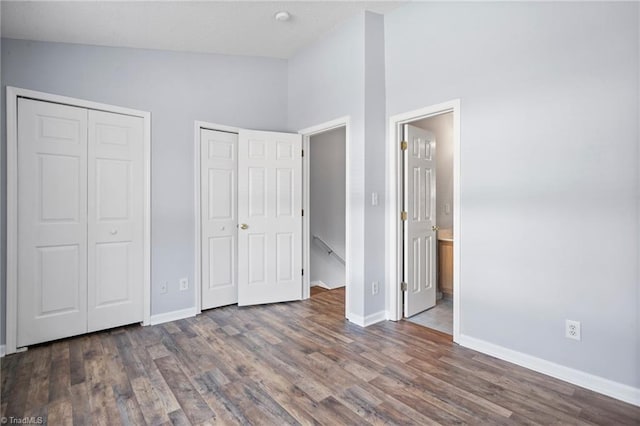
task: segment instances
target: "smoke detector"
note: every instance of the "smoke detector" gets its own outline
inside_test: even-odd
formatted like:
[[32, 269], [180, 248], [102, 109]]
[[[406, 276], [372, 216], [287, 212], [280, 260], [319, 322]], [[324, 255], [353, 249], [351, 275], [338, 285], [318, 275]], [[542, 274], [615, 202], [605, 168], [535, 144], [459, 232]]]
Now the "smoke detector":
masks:
[[288, 21], [291, 17], [291, 16], [289, 12], [285, 11], [278, 11], [274, 16], [274, 18], [278, 21], [283, 21], [281, 22]]

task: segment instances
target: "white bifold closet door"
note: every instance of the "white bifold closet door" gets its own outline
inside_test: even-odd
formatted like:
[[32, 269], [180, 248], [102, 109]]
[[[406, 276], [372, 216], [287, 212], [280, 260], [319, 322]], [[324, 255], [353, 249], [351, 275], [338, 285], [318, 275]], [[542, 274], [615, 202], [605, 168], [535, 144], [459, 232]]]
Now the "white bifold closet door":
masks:
[[24, 346], [142, 320], [143, 314], [143, 120], [139, 118], [20, 98], [18, 104], [18, 327], [17, 346]]
[[84, 333], [87, 329], [87, 110], [63, 105], [20, 99], [18, 106], [18, 326], [17, 347]]
[[143, 119], [139, 117], [89, 110], [88, 115], [88, 311], [88, 332], [143, 321], [143, 247], [144, 229], [143, 216], [144, 212], [143, 163]]
[[302, 299], [302, 142], [301, 135], [259, 131], [240, 130], [238, 152], [238, 305], [246, 305], [270, 303]]
[[200, 139], [201, 147], [200, 168], [201, 196], [201, 233], [202, 279], [201, 304], [202, 310], [238, 303], [237, 272], [237, 174], [238, 160], [237, 156], [238, 134], [201, 129]]
[[407, 286], [404, 303], [405, 317], [409, 317], [432, 307], [436, 305], [436, 164], [436, 159], [435, 155], [436, 145], [433, 133], [411, 125], [406, 124], [404, 128], [404, 135], [408, 145], [404, 159], [404, 205], [407, 212], [407, 219], [404, 223], [404, 275]]

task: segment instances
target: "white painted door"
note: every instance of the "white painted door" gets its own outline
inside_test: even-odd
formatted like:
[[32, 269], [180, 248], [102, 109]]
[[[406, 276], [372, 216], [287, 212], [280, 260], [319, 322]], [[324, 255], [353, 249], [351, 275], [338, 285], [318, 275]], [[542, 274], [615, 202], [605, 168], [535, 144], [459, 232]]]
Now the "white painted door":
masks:
[[237, 268], [237, 165], [238, 134], [232, 133], [201, 129], [200, 141], [201, 145], [201, 195], [201, 260], [202, 294], [201, 308], [206, 309], [238, 303]]
[[404, 292], [404, 314], [407, 318], [435, 306], [436, 300], [436, 192], [436, 159], [435, 155], [436, 145], [433, 133], [407, 124], [404, 128], [404, 136], [408, 146], [404, 153], [404, 207], [407, 214], [407, 219], [404, 223], [404, 275], [408, 290]]
[[87, 262], [87, 197], [87, 109], [24, 99], [18, 99], [18, 312], [17, 346], [20, 347], [83, 333], [87, 330], [86, 292]]
[[143, 317], [143, 247], [144, 229], [143, 220], [144, 198], [144, 151], [143, 142], [144, 126], [142, 118], [119, 114], [89, 110], [88, 115], [88, 314], [88, 332], [141, 321]]
[[302, 160], [301, 156], [302, 146], [301, 136], [294, 134], [241, 130], [239, 134], [238, 161], [238, 220], [239, 224], [238, 239], [238, 305], [260, 304], [302, 299]]

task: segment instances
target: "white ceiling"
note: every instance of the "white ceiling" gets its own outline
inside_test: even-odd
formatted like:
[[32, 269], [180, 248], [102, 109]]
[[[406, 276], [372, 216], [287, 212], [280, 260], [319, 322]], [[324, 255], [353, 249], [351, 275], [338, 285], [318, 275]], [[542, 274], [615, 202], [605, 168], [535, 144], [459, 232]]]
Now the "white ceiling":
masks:
[[[140, 1], [136, 2], [90, 1], [53, 2], [48, 1], [1, 1], [1, 37], [32, 40], [182, 51], [288, 58], [332, 28], [363, 10], [385, 13], [401, 5], [400, 1], [291, 1], [287, 2], [271, 1], [250, 2], [246, 1]], [[291, 13], [292, 19], [286, 23], [274, 20], [274, 14], [282, 9]]]

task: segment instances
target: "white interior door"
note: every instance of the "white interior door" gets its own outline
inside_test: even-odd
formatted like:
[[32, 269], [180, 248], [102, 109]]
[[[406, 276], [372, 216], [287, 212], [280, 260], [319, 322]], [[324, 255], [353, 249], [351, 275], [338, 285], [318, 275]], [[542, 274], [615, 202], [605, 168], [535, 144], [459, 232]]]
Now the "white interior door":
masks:
[[302, 299], [302, 142], [301, 135], [269, 132], [241, 130], [239, 134], [238, 161], [238, 220], [240, 227], [238, 234], [238, 305], [259, 304]]
[[237, 165], [238, 135], [233, 133], [201, 129], [200, 139], [201, 149], [201, 173], [200, 177], [201, 187], [201, 275], [202, 279], [201, 290], [201, 309], [207, 309], [237, 303], [238, 299], [237, 272]]
[[404, 152], [404, 208], [407, 213], [407, 219], [404, 223], [404, 277], [407, 284], [407, 289], [404, 293], [404, 314], [407, 318], [435, 306], [436, 300], [436, 191], [436, 160], [435, 153], [436, 145], [433, 133], [408, 124], [404, 128], [404, 137], [408, 144], [407, 148]]
[[141, 321], [143, 317], [143, 249], [144, 227], [143, 223], [144, 195], [144, 149], [143, 145], [144, 123], [142, 118], [119, 114], [89, 110], [88, 143], [88, 332]]
[[86, 184], [87, 180], [87, 110], [58, 104], [22, 99], [18, 101], [18, 316], [17, 347], [24, 346], [83, 333], [87, 330], [86, 312], [87, 238]]

